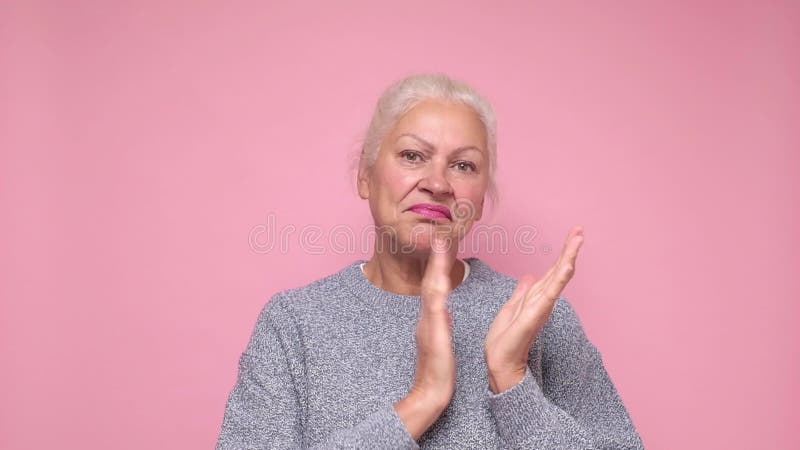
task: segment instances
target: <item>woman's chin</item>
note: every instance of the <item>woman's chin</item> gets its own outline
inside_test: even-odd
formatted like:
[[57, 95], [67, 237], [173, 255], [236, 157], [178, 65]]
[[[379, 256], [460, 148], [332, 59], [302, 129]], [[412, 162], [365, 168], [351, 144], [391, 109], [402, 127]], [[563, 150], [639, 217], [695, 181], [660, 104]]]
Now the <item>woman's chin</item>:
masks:
[[[401, 244], [399, 249], [401, 254], [417, 256], [423, 258], [427, 258], [432, 251], [432, 238], [427, 236], [422, 238], [421, 236], [414, 240], [406, 241], [405, 243]], [[458, 245], [458, 239], [447, 234], [451, 245]]]
[[460, 238], [458, 235], [458, 230], [453, 228], [452, 224], [438, 224], [431, 222], [425, 222], [423, 223], [416, 223], [409, 226], [390, 226], [386, 225], [377, 228], [383, 231], [384, 236], [376, 240], [376, 244], [382, 247], [376, 251], [410, 256], [414, 256], [422, 258], [426, 258], [432, 252], [432, 242], [435, 236], [446, 237], [453, 245], [457, 245]]

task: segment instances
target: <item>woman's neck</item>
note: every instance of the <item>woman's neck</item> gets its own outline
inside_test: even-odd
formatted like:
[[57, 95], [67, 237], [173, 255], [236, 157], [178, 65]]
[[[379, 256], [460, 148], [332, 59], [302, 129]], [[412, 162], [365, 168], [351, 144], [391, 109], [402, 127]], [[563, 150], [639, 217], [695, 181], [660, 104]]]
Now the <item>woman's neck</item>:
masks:
[[[397, 255], [389, 253], [375, 253], [371, 259], [364, 265], [363, 270], [368, 280], [381, 289], [397, 294], [419, 296], [421, 291], [421, 284], [427, 263], [427, 257], [420, 257], [416, 255]], [[451, 270], [450, 276], [452, 289], [460, 285], [464, 277], [465, 271], [464, 264], [457, 259]]]

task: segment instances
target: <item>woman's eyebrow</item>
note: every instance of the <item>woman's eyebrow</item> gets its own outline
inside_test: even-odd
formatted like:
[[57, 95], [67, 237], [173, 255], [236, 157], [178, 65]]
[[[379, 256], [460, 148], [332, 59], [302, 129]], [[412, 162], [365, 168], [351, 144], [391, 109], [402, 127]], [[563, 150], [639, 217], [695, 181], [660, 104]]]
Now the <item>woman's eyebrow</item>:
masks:
[[[410, 137], [418, 141], [430, 149], [435, 149], [434, 145], [422, 138], [412, 133], [404, 133], [400, 135], [399, 134], [398, 139], [404, 137]], [[480, 148], [472, 145], [468, 145], [466, 146], [460, 147], [454, 150], [455, 153], [459, 153], [471, 149], [476, 150], [480, 152], [481, 150]]]
[[412, 133], [404, 133], [399, 136], [398, 135], [398, 139], [404, 137], [410, 137], [420, 142], [431, 149], [432, 149], [436, 148], [431, 143], [420, 137]]

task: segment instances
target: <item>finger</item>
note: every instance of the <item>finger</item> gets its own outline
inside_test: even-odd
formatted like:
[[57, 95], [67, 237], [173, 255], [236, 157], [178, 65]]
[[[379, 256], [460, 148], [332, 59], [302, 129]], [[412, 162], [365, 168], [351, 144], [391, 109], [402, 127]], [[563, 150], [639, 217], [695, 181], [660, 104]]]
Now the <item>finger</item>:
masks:
[[571, 260], [574, 266], [575, 255], [577, 255], [577, 251], [582, 243], [584, 238], [584, 234], [583, 227], [579, 225], [572, 227], [568, 233], [563, 246], [562, 251], [559, 257], [559, 262], [567, 261]]
[[577, 237], [583, 238], [583, 227], [579, 225], [572, 227], [567, 234], [559, 256], [554, 265], [556, 266], [563, 262], [563, 261], [567, 259], [571, 251], [574, 240]]
[[427, 261], [421, 287], [421, 295], [423, 302], [423, 307], [438, 310], [446, 309], [446, 300], [451, 290], [451, 283], [450, 275], [456, 256], [457, 245], [452, 245], [448, 238], [434, 237], [431, 244], [431, 251]]
[[544, 287], [553, 283], [559, 276], [563, 276], [565, 271], [571, 273], [574, 269], [578, 251], [583, 241], [583, 230], [582, 226], [575, 226], [569, 231], [561, 252], [557, 260], [548, 270], [542, 278]]
[[550, 282], [552, 278], [558, 264], [558, 260], [557, 262], [550, 266], [543, 276], [542, 277], [539, 284], [544, 285]]
[[536, 301], [541, 292], [545, 290], [548, 285], [552, 283], [558, 266], [558, 261], [552, 265], [538, 282], [532, 285], [525, 295], [521, 302], [523, 307], [528, 304]]
[[523, 299], [530, 288], [534, 285], [536, 281], [535, 277], [531, 274], [524, 274], [518, 281], [514, 290], [506, 303], [510, 305], [514, 305], [518, 303]]
[[582, 227], [575, 227], [570, 232], [558, 261], [550, 267], [542, 279], [530, 287], [520, 301], [520, 305], [514, 317], [513, 324], [509, 329], [510, 337], [531, 344], [542, 324], [548, 319], [556, 299], [571, 278], [574, 272], [574, 263], [583, 240]]
[[576, 226], [571, 231], [567, 239], [560, 266], [558, 270], [560, 276], [556, 277], [560, 279], [566, 276], [568, 281], [574, 273], [578, 253], [583, 243], [584, 239], [582, 227]]
[[551, 302], [554, 302], [561, 293], [571, 279], [574, 273], [574, 267], [569, 263], [565, 263], [560, 266], [558, 274], [551, 283], [548, 284], [543, 291], [543, 296]]
[[[572, 261], [572, 266], [574, 266], [577, 253], [577, 249], [575, 249], [575, 256], [570, 256], [572, 253], [572, 247], [575, 243], [575, 236], [580, 236], [580, 242], [578, 242], [578, 247], [582, 241], [583, 231], [582, 226], [574, 226], [569, 232], [558, 258], [554, 264], [550, 266], [540, 280], [540, 287], [544, 287], [548, 284], [552, 282], [555, 275], [560, 266], [566, 260]], [[537, 290], [532, 288], [530, 294]], [[531, 297], [528, 294], [525, 298]]]
[[562, 255], [556, 265], [551, 268], [550, 275], [545, 283], [541, 286], [542, 289], [532, 293], [532, 295], [542, 295], [548, 300], [552, 302], [557, 298], [574, 275], [577, 256], [584, 240], [582, 231], [578, 226], [569, 232]]

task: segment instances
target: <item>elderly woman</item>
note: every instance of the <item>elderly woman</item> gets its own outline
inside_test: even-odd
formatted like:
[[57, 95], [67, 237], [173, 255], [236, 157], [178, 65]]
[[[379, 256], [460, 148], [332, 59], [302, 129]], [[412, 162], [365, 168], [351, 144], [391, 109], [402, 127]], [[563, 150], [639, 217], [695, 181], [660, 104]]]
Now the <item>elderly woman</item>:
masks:
[[495, 166], [495, 122], [491, 106], [469, 86], [442, 75], [416, 75], [390, 86], [379, 100], [363, 146], [357, 180], [359, 196], [368, 201], [376, 228], [374, 253], [369, 261], [355, 261], [337, 272], [304, 286], [279, 292], [265, 305], [239, 363], [239, 377], [228, 399], [217, 448], [429, 448], [433, 449], [546, 448], [642, 448], [641, 440], [604, 367], [600, 352], [587, 338], [573, 308], [561, 292], [573, 274], [583, 235], [581, 227], [571, 229], [557, 262], [539, 279], [527, 275], [518, 280], [495, 271], [479, 258], [457, 258], [458, 243], [481, 216], [485, 197], [492, 192]]

